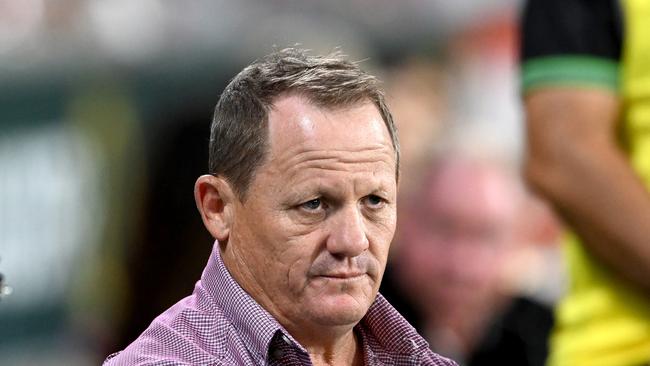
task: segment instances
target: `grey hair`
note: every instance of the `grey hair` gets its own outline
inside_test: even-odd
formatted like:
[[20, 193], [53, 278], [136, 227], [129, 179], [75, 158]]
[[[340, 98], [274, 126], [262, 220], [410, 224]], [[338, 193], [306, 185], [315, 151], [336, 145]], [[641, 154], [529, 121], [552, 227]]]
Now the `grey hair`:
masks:
[[277, 98], [288, 93], [303, 94], [312, 104], [325, 108], [345, 107], [366, 101], [372, 102], [377, 108], [388, 130], [396, 156], [396, 180], [399, 176], [399, 144], [396, 127], [385, 100], [385, 96], [378, 79], [360, 69], [357, 63], [349, 61], [338, 51], [325, 56], [313, 56], [306, 50], [294, 48], [287, 48], [272, 53], [256, 61], [242, 70], [226, 87], [215, 108], [211, 129], [209, 149], [209, 169], [211, 174], [224, 177], [231, 185], [241, 201], [245, 200], [248, 189], [257, 168], [264, 162], [268, 149], [268, 114]]

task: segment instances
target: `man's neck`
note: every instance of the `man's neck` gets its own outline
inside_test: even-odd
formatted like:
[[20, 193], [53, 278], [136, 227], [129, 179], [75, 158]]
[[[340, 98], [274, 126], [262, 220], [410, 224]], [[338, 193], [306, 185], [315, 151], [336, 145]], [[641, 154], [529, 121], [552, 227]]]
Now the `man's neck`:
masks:
[[355, 332], [351, 330], [347, 333], [340, 337], [326, 339], [322, 337], [304, 340], [297, 339], [309, 353], [313, 366], [338, 365], [344, 365], [359, 366], [363, 365], [363, 353], [361, 343]]

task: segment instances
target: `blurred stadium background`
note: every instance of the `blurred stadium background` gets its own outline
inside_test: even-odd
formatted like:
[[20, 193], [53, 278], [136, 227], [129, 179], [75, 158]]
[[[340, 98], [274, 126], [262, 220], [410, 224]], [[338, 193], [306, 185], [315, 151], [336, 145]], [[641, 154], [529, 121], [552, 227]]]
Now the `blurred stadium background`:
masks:
[[[206, 172], [208, 131], [212, 109], [227, 81], [249, 62], [277, 48], [298, 44], [319, 54], [339, 48], [384, 80], [402, 138], [404, 169], [403, 191], [407, 192], [431, 156], [441, 149], [488, 151], [516, 170], [522, 155], [522, 124], [518, 97], [516, 60], [518, 0], [400, 0], [307, 1], [301, 0], [236, 1], [86, 0], [0, 0], [0, 269], [14, 293], [0, 300], [0, 363], [4, 365], [97, 365], [109, 352], [119, 349], [146, 327], [152, 317], [192, 290], [208, 255], [212, 243], [194, 210], [193, 183], [197, 176]], [[543, 300], [551, 304], [561, 291], [561, 279], [539, 273], [560, 273], [554, 245], [541, 245], [544, 267], [524, 283]], [[531, 241], [553, 241], [555, 237], [543, 228]]]

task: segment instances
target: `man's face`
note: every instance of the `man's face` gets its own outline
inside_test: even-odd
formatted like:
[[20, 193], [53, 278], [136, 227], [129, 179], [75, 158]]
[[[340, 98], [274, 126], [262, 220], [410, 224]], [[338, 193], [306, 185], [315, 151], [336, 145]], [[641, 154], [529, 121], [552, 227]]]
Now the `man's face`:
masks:
[[439, 172], [423, 191], [403, 222], [396, 268], [400, 282], [423, 310], [439, 317], [441, 322], [466, 321], [484, 309], [492, 307], [494, 302], [502, 296], [501, 290], [504, 265], [513, 249], [513, 238], [516, 216], [516, 202], [515, 185], [506, 174], [495, 167], [452, 160], [441, 168]]
[[294, 96], [279, 97], [269, 115], [269, 150], [266, 162], [257, 170], [244, 202], [234, 204], [234, 221], [223, 257], [231, 273], [246, 290], [286, 327], [343, 326], [354, 324], [362, 318], [375, 298], [383, 273], [396, 222], [396, 166], [395, 153], [386, 127], [376, 107], [368, 102], [342, 109], [323, 109], [309, 103], [304, 97]]

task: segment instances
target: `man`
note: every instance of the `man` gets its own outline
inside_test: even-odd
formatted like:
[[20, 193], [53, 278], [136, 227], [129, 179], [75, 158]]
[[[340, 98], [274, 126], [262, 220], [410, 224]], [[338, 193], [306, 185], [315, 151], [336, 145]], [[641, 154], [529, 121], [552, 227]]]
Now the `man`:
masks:
[[592, 366], [647, 365], [650, 361], [650, 64], [650, 2], [639, 0], [600, 0], [596, 1], [532, 0], [526, 6], [523, 19], [522, 74], [528, 130], [529, 156], [526, 169], [529, 182], [551, 201], [574, 231], [567, 236], [566, 252], [571, 281], [568, 293], [556, 310], [557, 327], [551, 340], [550, 365]]
[[226, 88], [217, 105], [211, 130], [210, 153], [210, 175], [201, 176], [195, 184], [195, 198], [205, 226], [217, 241], [203, 275], [192, 294], [158, 317], [133, 344], [107, 360], [105, 365], [178, 364], [209, 365], [451, 365], [455, 363], [433, 354], [415, 330], [377, 293], [396, 223], [396, 196], [399, 162], [399, 148], [395, 127], [376, 79], [338, 55], [316, 57], [299, 50], [287, 49], [265, 57], [244, 69]]
[[386, 297], [430, 341], [432, 349], [452, 357], [463, 365], [543, 365], [547, 351], [546, 339], [551, 328], [552, 318], [550, 310], [531, 299], [519, 296], [522, 291], [513, 284], [521, 275], [518, 270], [517, 279], [512, 279], [513, 271], [509, 269], [518, 264], [523, 268], [519, 254], [526, 249], [524, 243], [523, 221], [530, 218], [521, 216], [526, 196], [514, 172], [499, 160], [462, 152], [443, 153], [436, 159], [420, 184], [410, 197], [400, 199], [400, 226], [396, 243], [381, 290]]

